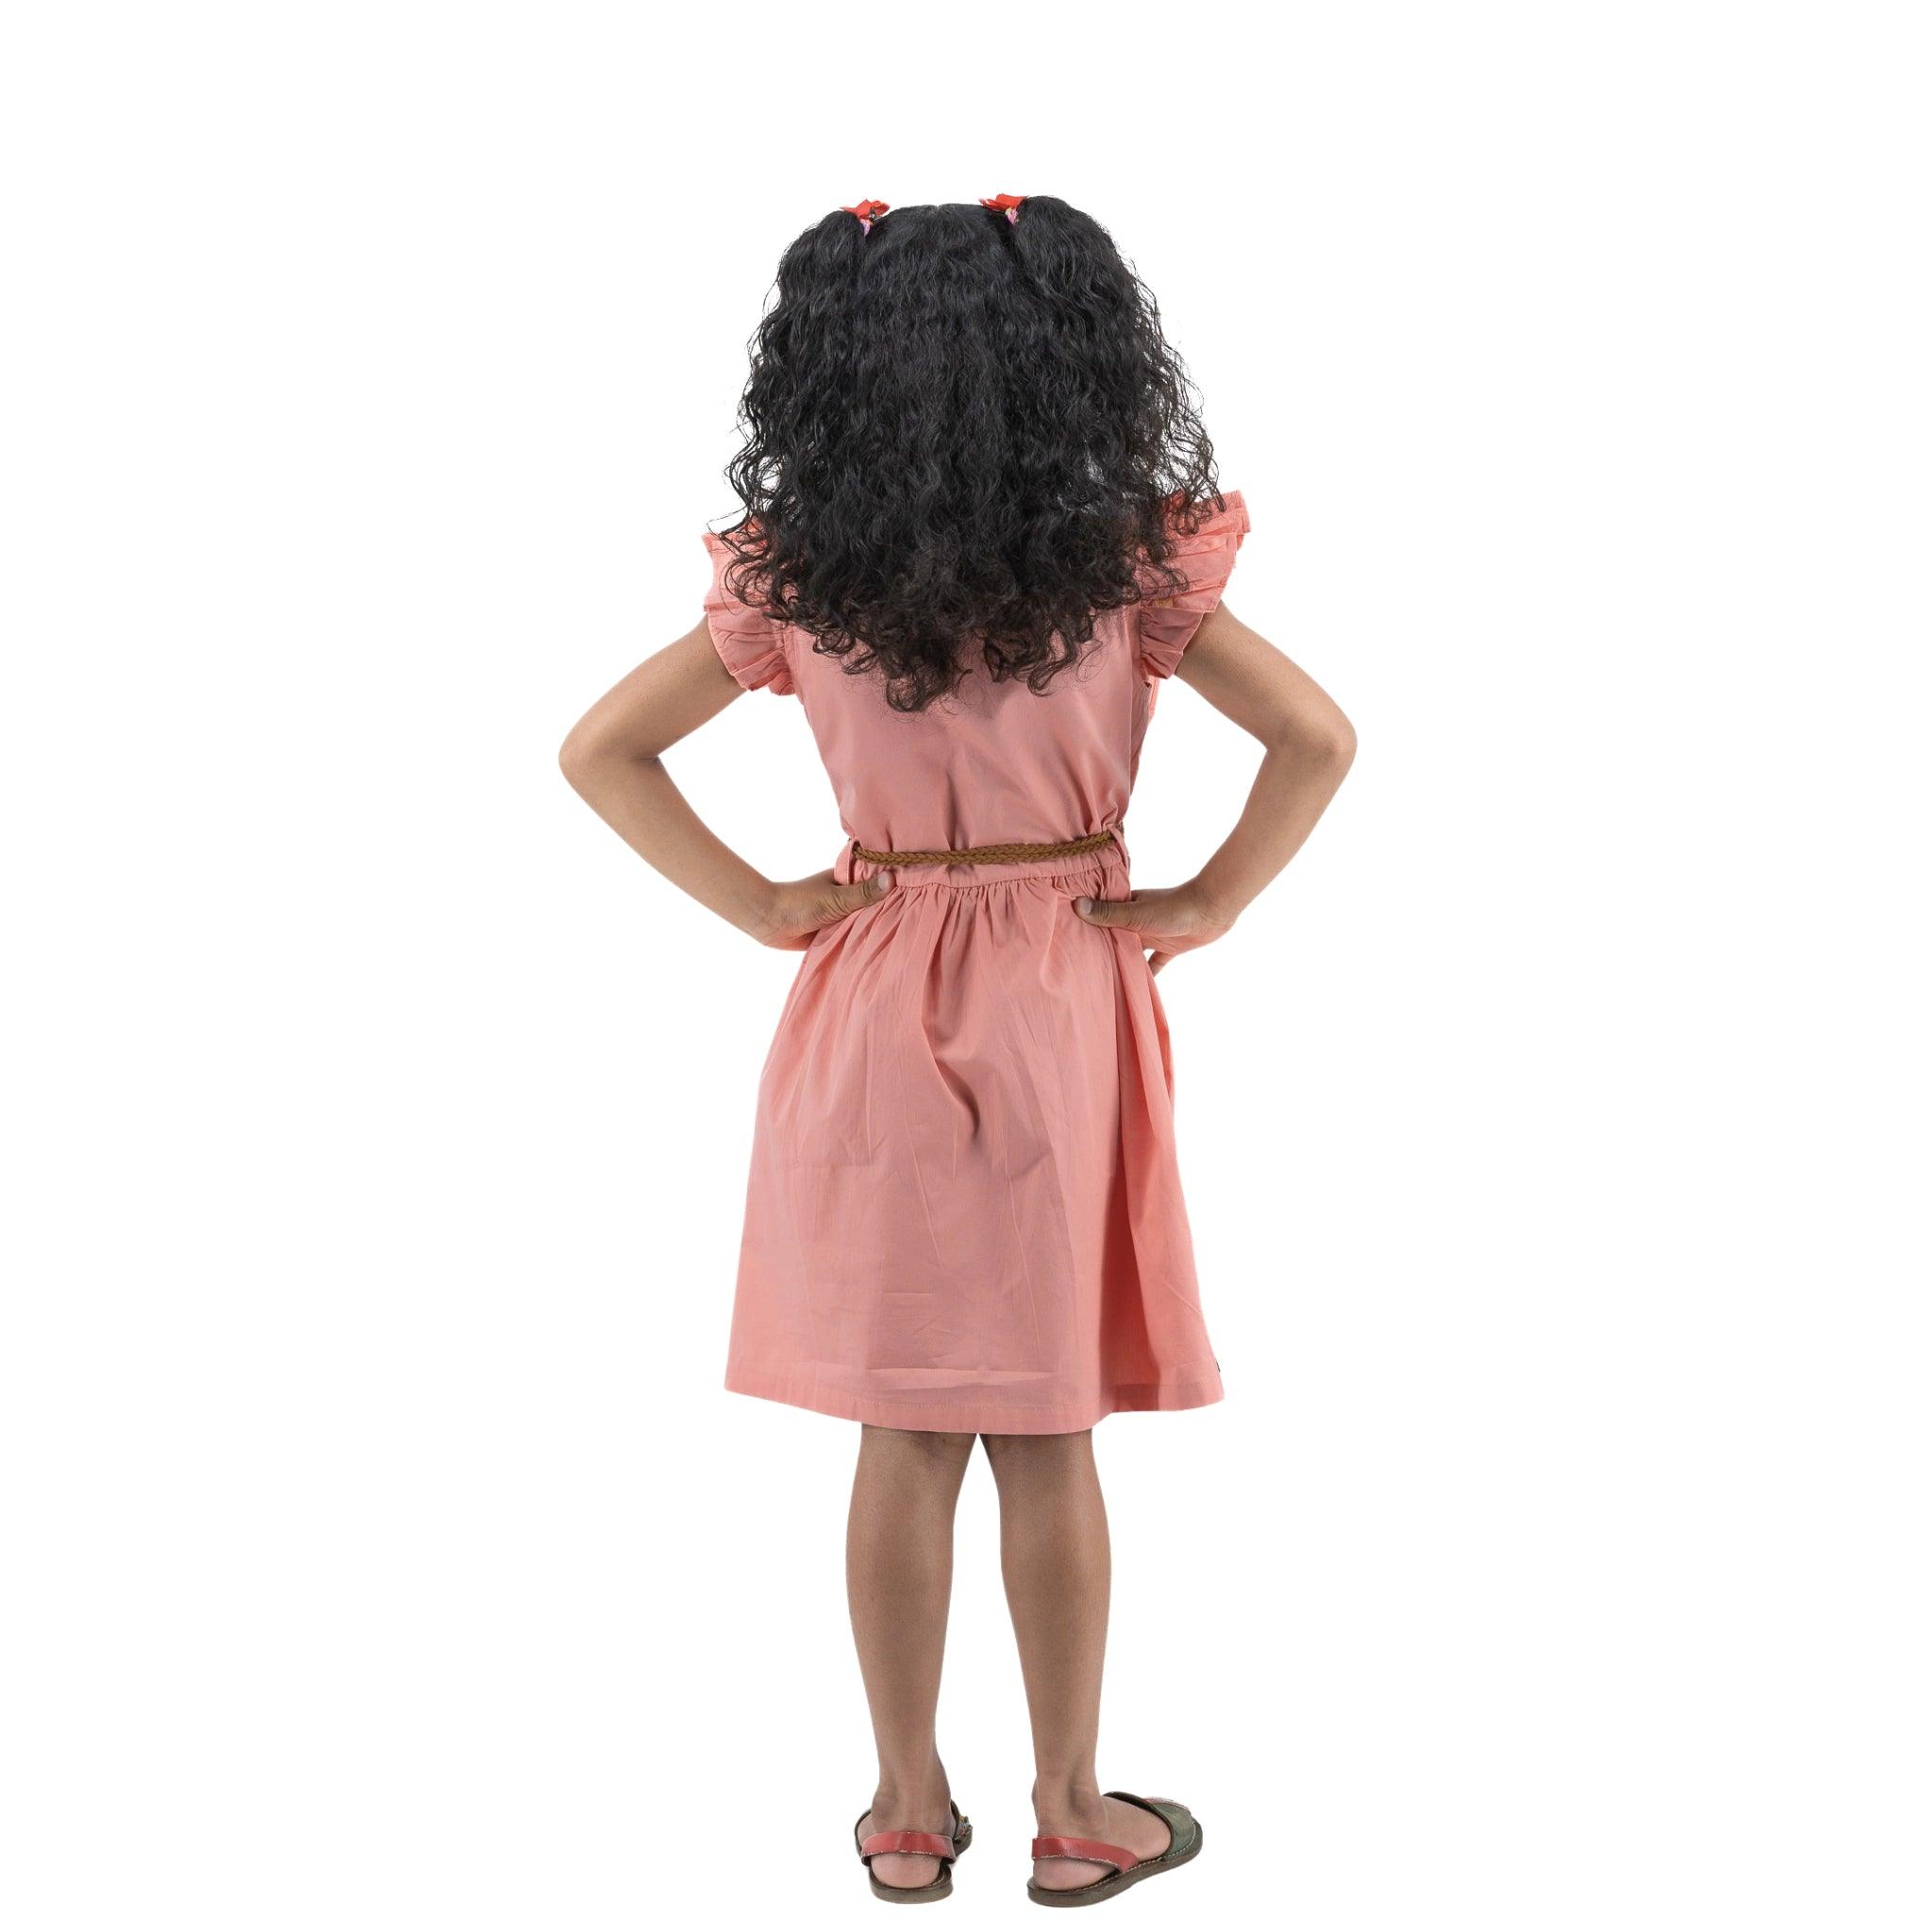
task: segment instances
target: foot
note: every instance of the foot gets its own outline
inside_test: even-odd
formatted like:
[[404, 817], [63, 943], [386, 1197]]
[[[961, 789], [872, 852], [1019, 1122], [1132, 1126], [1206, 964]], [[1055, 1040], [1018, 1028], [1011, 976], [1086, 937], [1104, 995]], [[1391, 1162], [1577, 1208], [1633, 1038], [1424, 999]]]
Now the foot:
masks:
[[[1092, 1792], [1080, 1797], [1048, 1801], [1036, 1796], [1037, 1834], [1043, 1837], [1079, 1838], [1124, 1847], [1142, 1862], [1161, 1856], [1169, 1847], [1173, 1836], [1164, 1821], [1152, 1811]], [[1070, 1890], [1096, 1882], [1112, 1874], [1113, 1866], [1089, 1861], [1058, 1857], [1034, 1861], [1034, 1882], [1044, 1890]]]
[[[909, 1806], [901, 1803], [888, 1804], [875, 1797], [874, 1806], [857, 1829], [860, 1840], [877, 1831], [908, 1830], [930, 1832], [951, 1840], [956, 1826], [948, 1795], [941, 1792], [935, 1803], [931, 1797]], [[879, 1853], [871, 1858], [870, 1873], [883, 1885], [903, 1889], [918, 1889], [936, 1883], [942, 1868], [939, 1857], [922, 1855]]]

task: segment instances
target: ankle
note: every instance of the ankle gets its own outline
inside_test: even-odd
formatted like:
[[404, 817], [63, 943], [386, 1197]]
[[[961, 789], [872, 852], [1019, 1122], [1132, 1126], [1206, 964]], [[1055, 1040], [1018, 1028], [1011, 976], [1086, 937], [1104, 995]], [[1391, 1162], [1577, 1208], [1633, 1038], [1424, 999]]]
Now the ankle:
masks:
[[881, 1767], [873, 1800], [872, 1816], [880, 1829], [941, 1829], [950, 1823], [950, 1785], [943, 1766], [935, 1758], [928, 1766], [912, 1769]]
[[1031, 1795], [1037, 1823], [1041, 1836], [1090, 1836], [1106, 1822], [1107, 1803], [1094, 1775], [1036, 1779]]

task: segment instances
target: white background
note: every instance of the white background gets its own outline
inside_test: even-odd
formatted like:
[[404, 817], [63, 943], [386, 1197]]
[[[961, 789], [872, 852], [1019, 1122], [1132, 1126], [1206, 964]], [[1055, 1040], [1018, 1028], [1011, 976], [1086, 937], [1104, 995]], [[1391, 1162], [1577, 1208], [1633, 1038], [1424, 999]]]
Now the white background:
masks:
[[[783, 244], [832, 205], [1055, 191], [1097, 213], [1155, 288], [1254, 524], [1228, 601], [1337, 693], [1363, 748], [1328, 824], [1228, 941], [1163, 974], [1203, 1289], [1230, 1397], [1216, 1409], [1102, 1424], [1119, 1569], [1103, 1777], [1192, 1802], [1209, 1846], [1190, 1874], [1123, 1903], [1144, 1923], [1353, 1928], [1924, 1927], [1928, 1908], [1925, 1262], [1926, 71], [1904, 6], [1515, 5], [991, 11], [390, 5], [107, 7], [16, 5], [2, 47], [8, 1106], [2, 1917], [22, 1930], [841, 1924], [872, 1907], [848, 1837], [873, 1774], [840, 1576], [853, 1427], [720, 1390], [755, 1086], [795, 958], [758, 950], [662, 885], [576, 804], [553, 762], [565, 727], [621, 672], [696, 621], [744, 352]], [[951, 1923], [1022, 1918], [1029, 1769], [983, 1462], [964, 1497], [943, 1749], [977, 1831]], [[841, 834], [797, 707], [758, 694], [673, 756], [699, 808], [774, 875], [830, 864]], [[1128, 827], [1140, 884], [1184, 877], [1233, 822], [1254, 750], [1178, 685], [1157, 719]]]

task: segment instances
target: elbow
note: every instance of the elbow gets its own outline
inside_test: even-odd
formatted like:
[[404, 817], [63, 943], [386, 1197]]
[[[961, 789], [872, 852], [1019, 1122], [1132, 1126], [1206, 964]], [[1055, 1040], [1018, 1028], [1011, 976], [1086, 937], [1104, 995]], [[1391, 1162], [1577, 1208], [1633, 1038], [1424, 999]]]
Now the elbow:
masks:
[[573, 789], [594, 804], [596, 795], [620, 785], [641, 766], [657, 762], [656, 756], [631, 744], [610, 727], [587, 715], [567, 735], [558, 752], [558, 768]]
[[591, 757], [590, 749], [579, 727], [573, 727], [558, 749], [558, 761], [563, 776], [575, 790], [581, 791]]
[[1351, 722], [1339, 708], [1330, 707], [1315, 717], [1302, 715], [1283, 721], [1282, 728], [1269, 740], [1271, 749], [1282, 750], [1296, 765], [1330, 774], [1338, 786], [1354, 761], [1357, 739]]
[[558, 750], [558, 766], [565, 778], [578, 793], [586, 793], [594, 782], [595, 775], [606, 760], [608, 749], [600, 741], [599, 735], [581, 720], [567, 735]]
[[1337, 708], [1316, 735], [1313, 755], [1323, 767], [1332, 772], [1339, 783], [1352, 766], [1357, 749], [1357, 735], [1351, 721]]

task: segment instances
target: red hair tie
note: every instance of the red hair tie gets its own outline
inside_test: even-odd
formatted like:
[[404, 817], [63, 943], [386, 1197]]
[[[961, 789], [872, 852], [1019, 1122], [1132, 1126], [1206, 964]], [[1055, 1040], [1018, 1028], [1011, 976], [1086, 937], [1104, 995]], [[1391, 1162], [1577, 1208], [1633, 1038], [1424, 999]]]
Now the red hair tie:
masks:
[[874, 220], [889, 211], [890, 205], [882, 201], [869, 199], [853, 206], [843, 208], [841, 211], [852, 213], [860, 223], [863, 231], [868, 234]]
[[1017, 223], [1017, 210], [1026, 197], [1007, 193], [1003, 193], [992, 197], [981, 197], [980, 206], [991, 209], [1004, 210], [1009, 223]]

